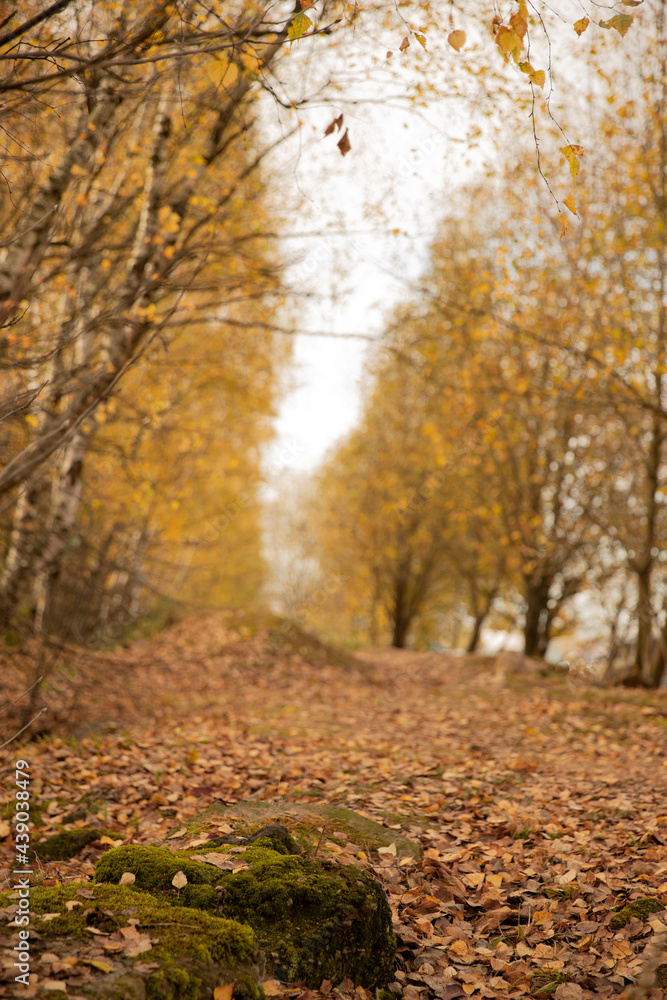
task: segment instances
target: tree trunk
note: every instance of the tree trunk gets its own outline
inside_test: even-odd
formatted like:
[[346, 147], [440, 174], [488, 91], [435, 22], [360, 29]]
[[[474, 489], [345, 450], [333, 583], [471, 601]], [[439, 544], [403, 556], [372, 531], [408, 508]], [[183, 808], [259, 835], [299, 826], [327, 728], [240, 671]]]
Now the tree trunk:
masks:
[[391, 647], [403, 649], [406, 643], [411, 622], [411, 617], [406, 615], [400, 615], [394, 618]]
[[476, 651], [480, 640], [482, 627], [491, 609], [492, 605], [497, 593], [497, 587], [493, 589], [492, 593], [485, 595], [485, 599], [483, 605], [479, 607], [480, 592], [476, 589], [474, 579], [471, 584], [471, 602], [474, 609], [474, 623], [472, 632], [465, 652], [472, 653]]
[[21, 486], [14, 511], [13, 524], [3, 570], [0, 576], [0, 623], [4, 628], [15, 622], [17, 609], [21, 599], [24, 585], [31, 575], [34, 554], [37, 548], [35, 536], [39, 522], [39, 509], [43, 485], [40, 483]]
[[397, 648], [404, 648], [407, 640], [408, 631], [413, 617], [410, 611], [408, 595], [409, 561], [401, 567], [394, 582], [393, 599], [391, 611], [392, 629], [392, 637], [391, 646]]
[[48, 611], [51, 594], [59, 575], [61, 555], [75, 523], [81, 496], [83, 461], [89, 446], [90, 436], [79, 431], [69, 443], [62, 456], [52, 490], [50, 518], [47, 527], [47, 537], [44, 549], [37, 559], [33, 591], [35, 610], [34, 630], [40, 635], [48, 621]]
[[481, 633], [481, 629], [487, 613], [480, 613], [475, 618], [472, 632], [467, 645], [466, 650], [467, 653], [474, 653], [477, 649]]
[[646, 683], [651, 672], [652, 646], [652, 622], [653, 618], [651, 604], [651, 565], [637, 572], [638, 598], [637, 609], [638, 629], [635, 665], [637, 675]]
[[548, 604], [551, 578], [542, 578], [536, 583], [526, 582], [524, 597], [527, 604], [524, 628], [524, 654], [527, 656], [544, 657], [549, 639], [549, 629], [550, 621], [548, 611]]

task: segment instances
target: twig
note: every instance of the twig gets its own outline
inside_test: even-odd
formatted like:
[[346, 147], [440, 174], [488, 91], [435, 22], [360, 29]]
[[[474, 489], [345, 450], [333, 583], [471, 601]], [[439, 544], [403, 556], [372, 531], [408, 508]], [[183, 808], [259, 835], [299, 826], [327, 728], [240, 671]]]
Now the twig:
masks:
[[27, 724], [9, 739], [0, 745], [0, 749], [5, 747], [19, 736], [30, 726], [48, 710], [48, 707], [43, 707], [37, 715], [32, 718]]
[[0, 716], [6, 713], [19, 701], [27, 694], [37, 685], [43, 680], [43, 675], [40, 675], [30, 687], [20, 695], [4, 709], [0, 710]]
[[327, 827], [327, 824], [324, 824], [317, 846], [314, 853], [313, 857], [316, 857], [317, 855], [323, 839], [325, 835]]

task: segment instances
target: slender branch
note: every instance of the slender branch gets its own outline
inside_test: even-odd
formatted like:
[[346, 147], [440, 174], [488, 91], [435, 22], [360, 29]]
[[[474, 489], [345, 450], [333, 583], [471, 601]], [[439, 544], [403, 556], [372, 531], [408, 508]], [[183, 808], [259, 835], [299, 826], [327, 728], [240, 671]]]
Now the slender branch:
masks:
[[72, 3], [72, 0], [57, 0], [52, 5], [11, 31], [0, 37], [0, 45], [4, 45], [25, 33], [32, 28], [63, 10]]
[[7, 706], [0, 711], [0, 715], [4, 715], [27, 694], [37, 685], [43, 680], [43, 675], [40, 675], [33, 683], [33, 684], [20, 695], [12, 702]]
[[48, 710], [48, 707], [43, 707], [37, 715], [32, 718], [26, 725], [9, 739], [0, 745], [0, 749], [2, 749], [17, 738]]

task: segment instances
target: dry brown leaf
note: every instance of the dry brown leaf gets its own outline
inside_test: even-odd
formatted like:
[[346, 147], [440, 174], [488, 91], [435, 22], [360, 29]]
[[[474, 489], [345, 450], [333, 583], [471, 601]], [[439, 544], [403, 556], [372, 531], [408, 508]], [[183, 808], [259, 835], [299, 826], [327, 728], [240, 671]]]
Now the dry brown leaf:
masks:
[[214, 1000], [231, 1000], [233, 988], [235, 984], [235, 980], [230, 983], [216, 986], [213, 995]]
[[583, 990], [578, 984], [572, 983], [561, 983], [556, 988], [553, 994], [556, 1000], [582, 1000], [585, 994]]
[[233, 859], [233, 855], [216, 852], [208, 852], [205, 854], [192, 855], [192, 860], [210, 864], [220, 868], [226, 868], [230, 867], [230, 863]]
[[343, 156], [347, 155], [351, 148], [351, 144], [349, 138], [349, 130], [350, 129], [346, 128], [345, 132], [337, 144], [338, 148]]
[[170, 833], [167, 839], [175, 839], [183, 837], [187, 833], [187, 829], [184, 825], [171, 834]]
[[267, 996], [279, 996], [283, 991], [283, 986], [278, 980], [272, 979], [263, 980], [262, 986]]

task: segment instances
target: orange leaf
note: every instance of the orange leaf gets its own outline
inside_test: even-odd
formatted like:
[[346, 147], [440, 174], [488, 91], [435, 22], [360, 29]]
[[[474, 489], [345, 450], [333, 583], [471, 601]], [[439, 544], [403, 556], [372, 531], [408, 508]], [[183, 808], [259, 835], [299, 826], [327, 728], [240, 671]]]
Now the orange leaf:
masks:
[[216, 986], [213, 994], [214, 1000], [231, 1000], [233, 988], [235, 984], [235, 980], [230, 983]]
[[450, 33], [447, 40], [450, 46], [455, 49], [458, 53], [466, 42], [466, 33], [462, 30], [457, 29]]

